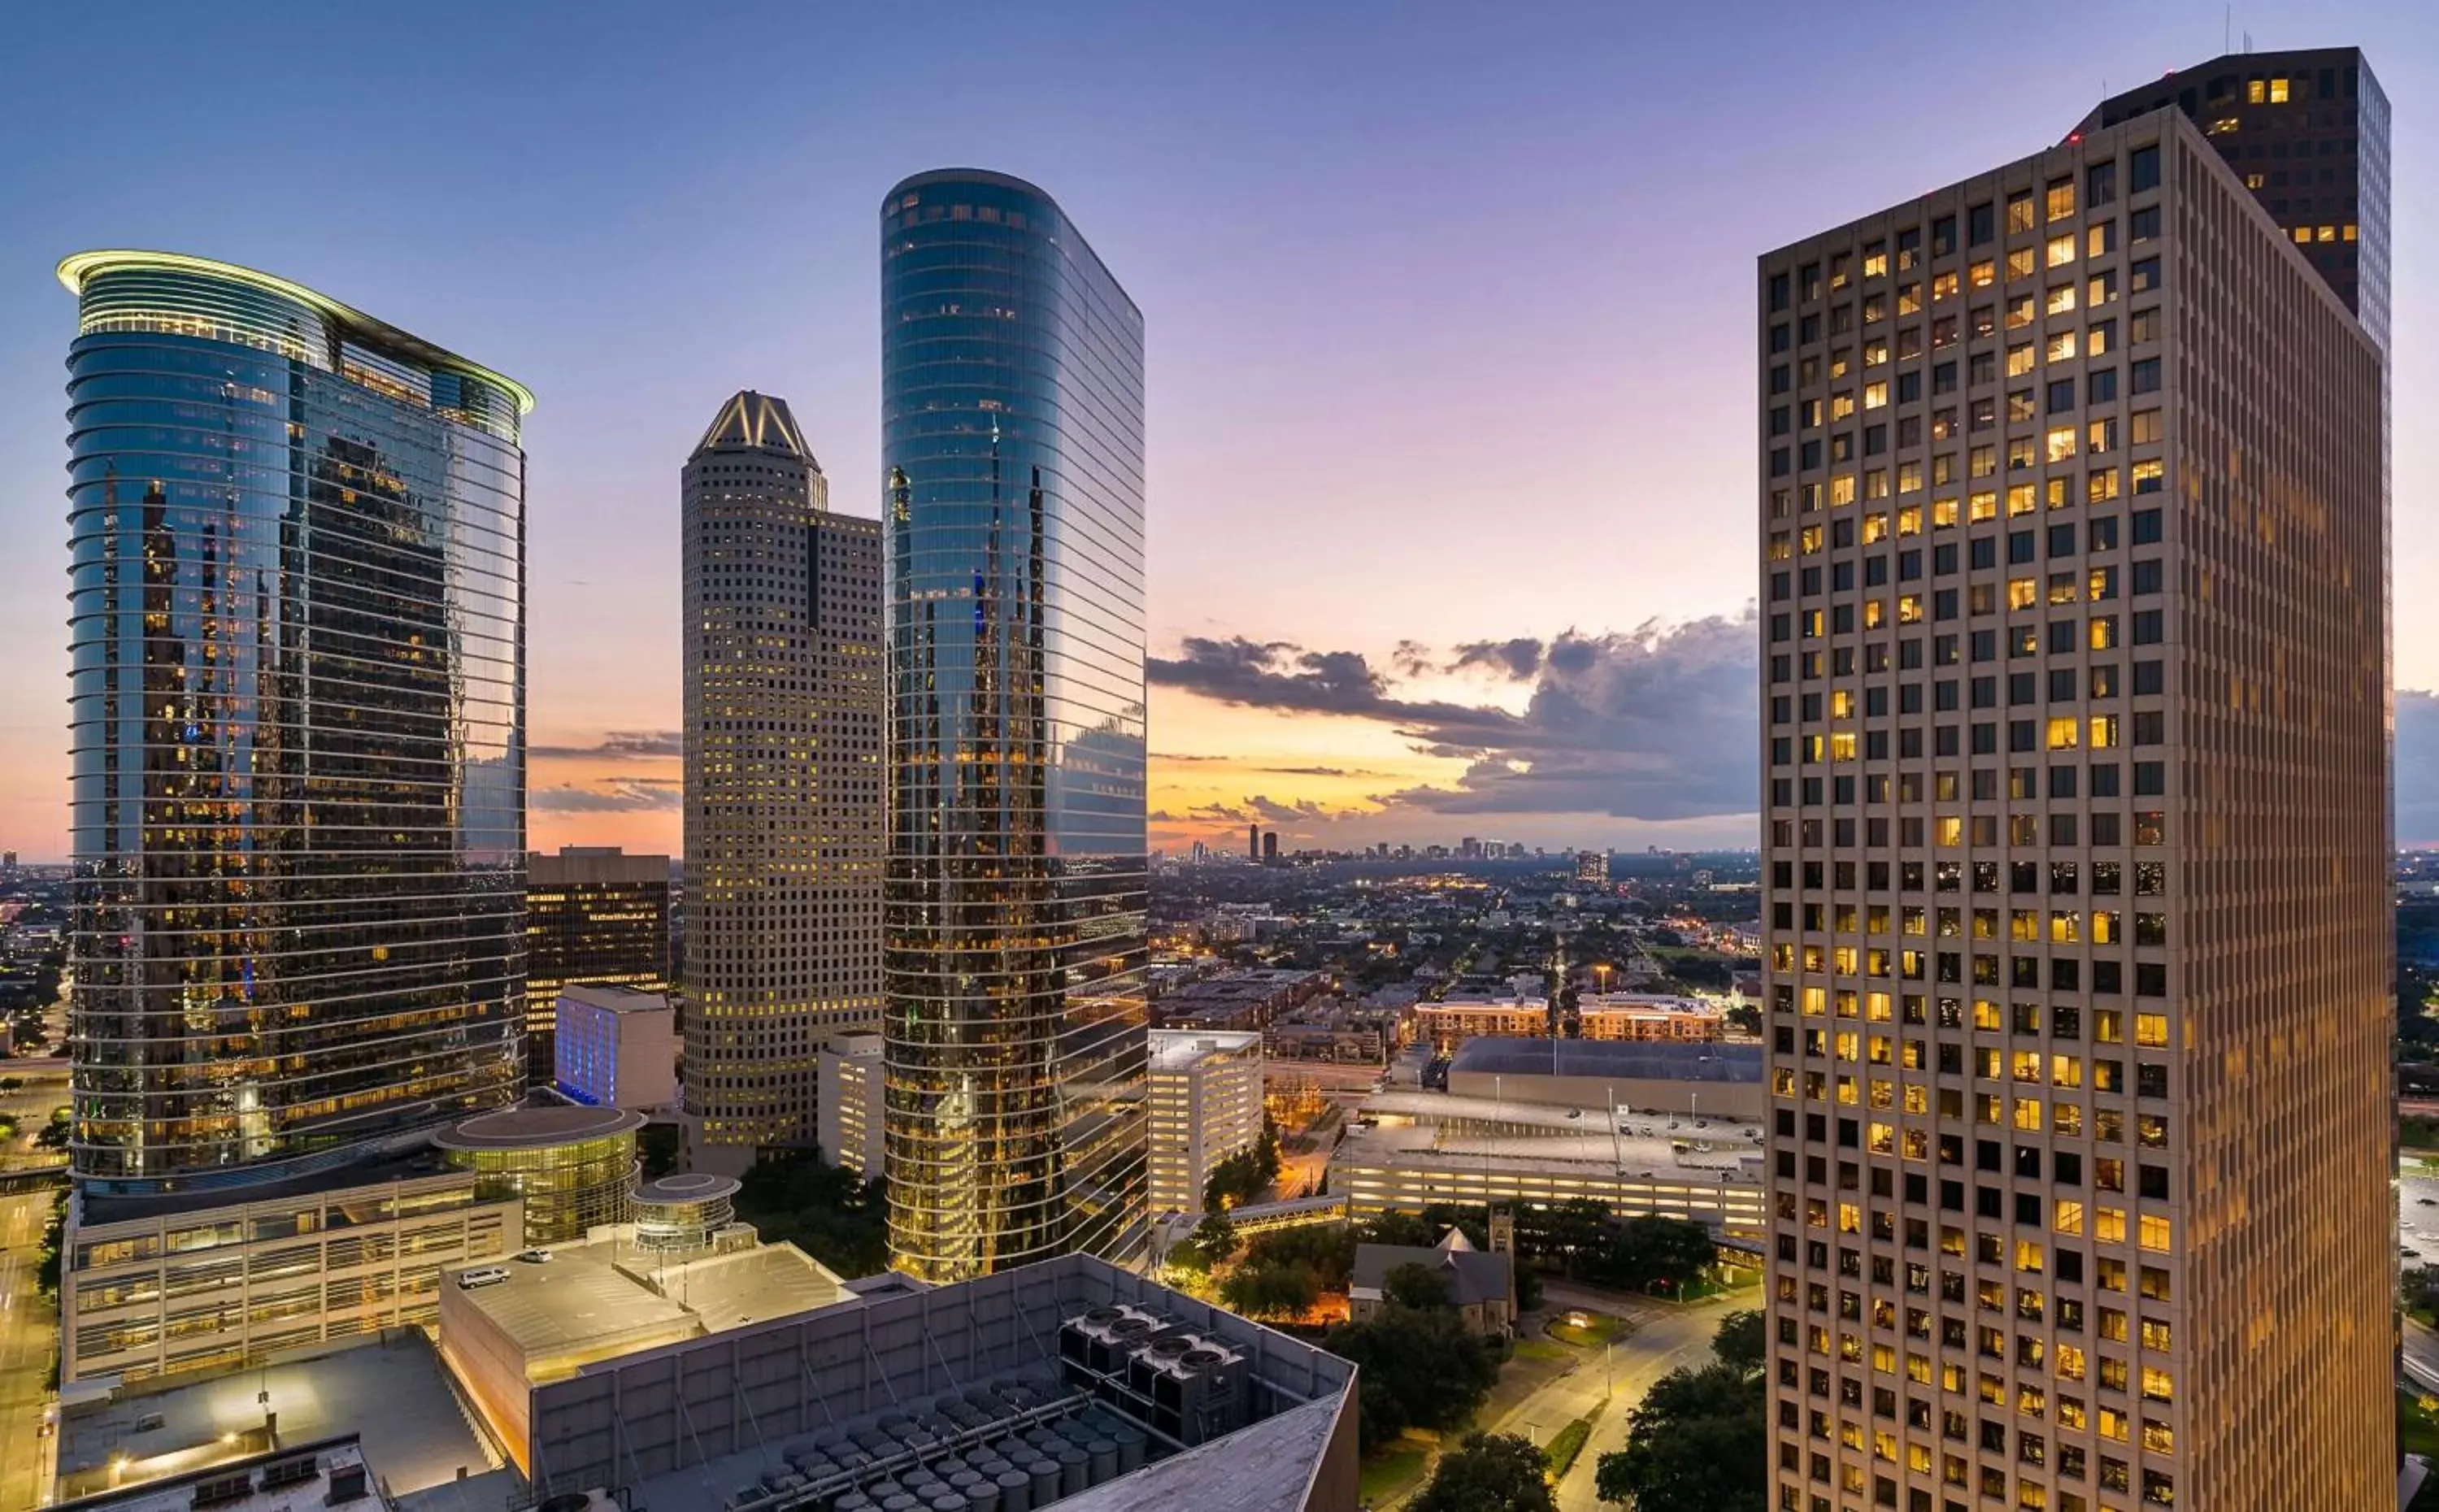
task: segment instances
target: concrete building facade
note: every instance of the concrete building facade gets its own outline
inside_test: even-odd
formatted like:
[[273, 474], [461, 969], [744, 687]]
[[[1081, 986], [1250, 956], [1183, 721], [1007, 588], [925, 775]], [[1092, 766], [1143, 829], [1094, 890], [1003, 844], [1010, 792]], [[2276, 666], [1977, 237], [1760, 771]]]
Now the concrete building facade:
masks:
[[1201, 1213], [1208, 1178], [1222, 1161], [1256, 1146], [1264, 1125], [1263, 1036], [1254, 1032], [1216, 1033], [1159, 1030], [1148, 1035], [1150, 1124], [1148, 1142], [1151, 1213]]
[[832, 1164], [858, 1173], [869, 1181], [881, 1178], [884, 1165], [883, 1071], [884, 1042], [879, 1034], [835, 1036], [819, 1051], [819, 1140], [824, 1152]]
[[815, 1138], [816, 1052], [828, 1034], [877, 1026], [881, 1010], [881, 899], [884, 806], [881, 759], [881, 558], [879, 522], [830, 511], [826, 478], [784, 400], [747, 390], [726, 400], [685, 464], [683, 481], [687, 934], [685, 1094], [694, 1166], [741, 1171], [760, 1150], [809, 1146]]
[[88, 1190], [72, 1198], [60, 1298], [62, 1382], [224, 1374], [278, 1355], [345, 1342], [404, 1325], [436, 1326], [443, 1270], [507, 1254], [523, 1245], [523, 1205], [513, 1197], [485, 1198], [472, 1172], [445, 1171], [429, 1154], [364, 1166], [344, 1185], [326, 1181], [291, 1193], [269, 1187], [241, 1200], [99, 1199]]
[[1763, 718], [1773, 1505], [1806, 1510], [2375, 1506], [2394, 1497], [2385, 610], [2381, 349], [2202, 129], [2168, 109], [2072, 135], [2060, 146], [1765, 255], [1757, 270]]
[[671, 1109], [679, 1100], [675, 1013], [664, 995], [623, 987], [579, 986], [564, 987], [559, 994], [554, 1082], [561, 1094], [589, 1106], [650, 1111]]

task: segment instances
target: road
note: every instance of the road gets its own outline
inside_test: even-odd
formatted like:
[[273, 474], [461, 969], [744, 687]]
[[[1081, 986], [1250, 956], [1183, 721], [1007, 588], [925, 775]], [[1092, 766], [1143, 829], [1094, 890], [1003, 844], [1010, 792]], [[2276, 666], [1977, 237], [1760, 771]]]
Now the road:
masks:
[[50, 1491], [53, 1440], [37, 1433], [50, 1401], [46, 1379], [59, 1343], [57, 1307], [40, 1294], [37, 1284], [44, 1231], [54, 1198], [49, 1192], [0, 1198], [0, 1512], [26, 1512], [44, 1503]]
[[1752, 1299], [1713, 1300], [1682, 1307], [1621, 1299], [1615, 1295], [1545, 1281], [1544, 1295], [1551, 1307], [1571, 1307], [1627, 1315], [1635, 1322], [1634, 1332], [1612, 1346], [1607, 1382], [1597, 1355], [1536, 1393], [1508, 1415], [1502, 1431], [1522, 1432], [1529, 1421], [1534, 1441], [1545, 1445], [1565, 1424], [1591, 1412], [1607, 1395], [1609, 1401], [1579, 1455], [1556, 1490], [1560, 1512], [1593, 1512], [1601, 1506], [1594, 1490], [1598, 1456], [1623, 1448], [1629, 1414], [1658, 1379], [1676, 1368], [1704, 1363], [1721, 1314]]
[[2404, 1373], [2426, 1391], [2439, 1392], [2439, 1334], [2411, 1318], [2402, 1319], [2402, 1349]]

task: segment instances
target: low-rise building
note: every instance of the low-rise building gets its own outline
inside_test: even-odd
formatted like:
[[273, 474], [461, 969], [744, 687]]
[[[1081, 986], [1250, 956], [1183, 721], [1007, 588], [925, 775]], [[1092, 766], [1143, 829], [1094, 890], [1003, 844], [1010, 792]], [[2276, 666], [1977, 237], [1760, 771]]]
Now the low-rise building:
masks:
[[1486, 1036], [1524, 1037], [1549, 1035], [1551, 1021], [1547, 1000], [1537, 996], [1451, 996], [1440, 1001], [1417, 1003], [1413, 1012], [1415, 1039], [1430, 1043], [1437, 1054], [1447, 1056], [1469, 1040]]
[[504, 1255], [524, 1245], [523, 1203], [513, 1195], [487, 1196], [475, 1172], [449, 1169], [435, 1150], [420, 1148], [386, 1159], [245, 1189], [241, 1200], [210, 1190], [154, 1197], [102, 1196], [86, 1190], [71, 1196], [64, 1238], [61, 1303], [62, 1383], [225, 1373], [278, 1355], [408, 1325], [436, 1324], [443, 1269]]
[[1703, 1040], [1562, 1040], [1482, 1037], [1462, 1045], [1448, 1069], [1447, 1091], [1455, 1095], [1578, 1109], [1599, 1116], [1611, 1109], [1687, 1114], [1758, 1125], [1768, 1107], [1761, 1044]]
[[1388, 1274], [1405, 1265], [1420, 1266], [1440, 1277], [1449, 1304], [1476, 1333], [1504, 1336], [1512, 1327], [1516, 1307], [1513, 1255], [1504, 1253], [1477, 1251], [1459, 1228], [1451, 1226], [1437, 1245], [1429, 1247], [1365, 1244], [1357, 1245], [1349, 1285], [1349, 1314], [1351, 1322], [1367, 1322], [1389, 1303], [1385, 1293]]
[[1202, 1212], [1206, 1183], [1221, 1162], [1256, 1145], [1263, 1130], [1262, 1035], [1251, 1032], [1187, 1032], [1158, 1030], [1149, 1032], [1148, 1056], [1149, 1121], [1148, 1153], [1150, 1212]]
[[1328, 982], [1321, 971], [1280, 969], [1241, 970], [1184, 984], [1174, 988], [1150, 1006], [1158, 1026], [1217, 1030], [1258, 1030], [1320, 994]]
[[595, 1106], [647, 1111], [673, 1108], [679, 1100], [675, 1013], [664, 993], [617, 985], [576, 985], [560, 989], [554, 1054], [556, 1089], [573, 1101]]
[[[809, 1512], [826, 1505], [1021, 1507], [1101, 1512], [1202, 1506], [1238, 1512], [1352, 1512], [1358, 1504], [1354, 1368], [1345, 1361], [1088, 1256], [1073, 1254], [935, 1290], [896, 1273], [855, 1284], [835, 1303], [590, 1362], [529, 1387], [511, 1448], [531, 1468], [535, 1498], [625, 1486], [628, 1504], [662, 1512]], [[496, 1286], [467, 1291], [468, 1302], [503, 1290]]]
[[816, 1135], [825, 1156], [833, 1164], [873, 1181], [882, 1175], [884, 1123], [882, 1114], [884, 1038], [877, 1034], [837, 1035], [823, 1045], [817, 1057]]
[[393, 1507], [364, 1456], [358, 1435], [351, 1433], [310, 1442], [293, 1442], [163, 1477], [100, 1490], [53, 1504], [84, 1512], [318, 1512], [323, 1508], [360, 1504], [368, 1509]]
[[1360, 1218], [1386, 1212], [1420, 1213], [1435, 1206], [1553, 1206], [1580, 1199], [1595, 1201], [1618, 1218], [1653, 1214], [1701, 1222], [1723, 1235], [1755, 1236], [1767, 1233], [1767, 1203], [1757, 1147], [1745, 1156], [1725, 1156], [1718, 1166], [1688, 1165], [1647, 1140], [1617, 1149], [1617, 1142], [1598, 1134], [1451, 1136], [1445, 1130], [1416, 1126], [1350, 1133], [1338, 1147], [1330, 1166], [1331, 1190], [1345, 1195], [1351, 1215]]
[[1578, 1001], [1577, 1017], [1580, 1038], [1590, 1041], [1717, 1041], [1725, 1035], [1725, 1015], [1717, 1007], [1699, 999], [1670, 995], [1617, 992], [1583, 995]]

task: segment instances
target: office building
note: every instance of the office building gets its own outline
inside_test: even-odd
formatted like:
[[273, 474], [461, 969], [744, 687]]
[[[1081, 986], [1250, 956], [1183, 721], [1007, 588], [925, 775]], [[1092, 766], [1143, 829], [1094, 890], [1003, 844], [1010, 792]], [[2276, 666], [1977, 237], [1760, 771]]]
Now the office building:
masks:
[[2360, 49], [2349, 47], [2230, 54], [2110, 98], [2082, 121], [2077, 132], [2088, 134], [2156, 110], [2176, 108], [2203, 130], [2213, 146], [2343, 303], [2385, 350], [2392, 320], [2390, 105]]
[[1586, 850], [1577, 853], [1575, 860], [1576, 881], [1595, 886], [1606, 886], [1610, 877], [1610, 857], [1608, 852]]
[[649, 993], [665, 993], [669, 989], [671, 879], [668, 856], [626, 854], [619, 847], [562, 846], [556, 854], [527, 853], [527, 951], [526, 1039], [530, 1083], [546, 1086], [554, 1076], [556, 1025], [561, 988], [572, 984], [615, 985]]
[[881, 1179], [884, 1168], [883, 1069], [884, 1040], [878, 1034], [837, 1036], [825, 1044], [819, 1055], [819, 1125], [821, 1148], [831, 1164], [855, 1172], [868, 1181]]
[[1257, 863], [1261, 860], [1260, 843], [1261, 831], [1257, 822], [1248, 825], [1248, 861]]
[[515, 1098], [524, 1076], [524, 458], [518, 436], [532, 395], [517, 382], [292, 281], [224, 263], [169, 254], [103, 250], [67, 258], [58, 275], [79, 297], [79, 333], [69, 352], [73, 828], [70, 1034], [78, 1177], [118, 1196], [213, 1183], [286, 1180]]
[[1768, 1075], [1770, 1078], [1772, 1505], [1800, 1508], [2296, 1508], [2385, 1504], [2394, 1494], [2389, 1043], [2392, 992], [2386, 819], [2382, 349], [2201, 126], [2162, 109], [1764, 255], [1757, 269]]
[[1275, 830], [1268, 830], [1263, 832], [1261, 859], [1264, 864], [1275, 864], [1278, 859], [1277, 836]]
[[1057, 204], [1037, 187], [995, 172], [952, 169], [905, 179], [881, 205], [883, 457], [889, 522], [892, 826], [887, 895], [886, 1154], [894, 1261], [928, 1281], [970, 1277], [1070, 1250], [1125, 1258], [1144, 1247], [1146, 887], [1143, 323], [1140, 313]]
[[810, 1146], [815, 1138], [815, 1052], [828, 1034], [877, 1025], [881, 1007], [881, 881], [883, 821], [881, 678], [881, 566], [879, 522], [830, 511], [823, 473], [784, 400], [747, 390], [723, 404], [684, 468], [686, 959], [685, 1100], [693, 1167], [740, 1172], [764, 1149]]
[[251, 1183], [227, 1196], [112, 1198], [88, 1182], [71, 1199], [60, 1291], [62, 1382], [105, 1379], [135, 1383], [162, 1377], [205, 1378], [412, 1325], [436, 1325], [443, 1268], [506, 1255], [523, 1246], [523, 1211], [514, 1195], [483, 1195], [474, 1173], [449, 1169], [427, 1148], [350, 1166], [351, 1184], [336, 1185], [327, 1174], [283, 1186]]
[[664, 995], [618, 986], [572, 986], [560, 990], [554, 1085], [561, 1095], [588, 1106], [655, 1112], [675, 1107], [679, 1094], [674, 1011]]
[[1262, 1035], [1257, 1032], [1212, 1033], [1152, 1030], [1148, 1049], [1149, 1091], [1148, 1170], [1150, 1212], [1156, 1214], [1202, 1212], [1208, 1180], [1222, 1161], [1256, 1147], [1264, 1127]]

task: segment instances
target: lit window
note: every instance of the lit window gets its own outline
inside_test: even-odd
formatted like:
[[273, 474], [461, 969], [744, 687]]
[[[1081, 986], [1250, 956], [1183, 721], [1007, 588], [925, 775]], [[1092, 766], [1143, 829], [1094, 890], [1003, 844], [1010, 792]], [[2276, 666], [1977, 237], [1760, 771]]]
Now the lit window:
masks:
[[1862, 403], [1865, 410], [1884, 408], [1888, 402], [1889, 386], [1886, 381], [1878, 381], [1865, 384], [1862, 394]]
[[2054, 316], [2071, 312], [2076, 309], [2076, 288], [2072, 283], [2051, 287], [2047, 292], [2046, 312]]
[[1977, 288], [1987, 287], [1996, 281], [1996, 265], [1993, 259], [1981, 259], [1970, 264], [1967, 271], [1967, 278], [1972, 286]]
[[2045, 246], [2045, 264], [2051, 268], [2071, 264], [2076, 258], [2076, 244], [2074, 235], [2069, 233], [2050, 238]]
[[2036, 266], [2036, 256], [2034, 248], [2026, 247], [2007, 253], [2007, 279], [2013, 281], [2032, 276]]
[[2010, 197], [2007, 203], [2007, 233], [2012, 234], [2032, 230], [2035, 224], [2034, 212], [2034, 195], [2027, 189]]
[[[2077, 720], [2070, 715], [2050, 719], [2047, 728], [2047, 745], [2050, 750], [2074, 750], [2079, 743], [2080, 727]], [[2032, 579], [2020, 579], [2029, 588]]]
[[[2010, 579], [2008, 583], [2008, 605], [2011, 610], [2022, 610], [2037, 606], [2039, 601], [2039, 583], [2037, 578], [2026, 577]], [[2053, 749], [2058, 748], [2053, 741]]]
[[2043, 361], [2051, 363], [2073, 361], [2077, 355], [2078, 333], [2071, 329], [2052, 334], [2049, 338], [2044, 348]]
[[2007, 351], [2006, 369], [2008, 377], [2016, 377], [2031, 372], [2035, 365], [2035, 347], [2030, 342], [2009, 347]]
[[2072, 459], [2077, 454], [2077, 429], [2072, 425], [2050, 427], [2045, 436], [2046, 459], [2054, 463]]
[[2285, 78], [2275, 78], [2268, 81], [2269, 90], [2268, 103], [2285, 103], [2289, 101], [2290, 80]]

